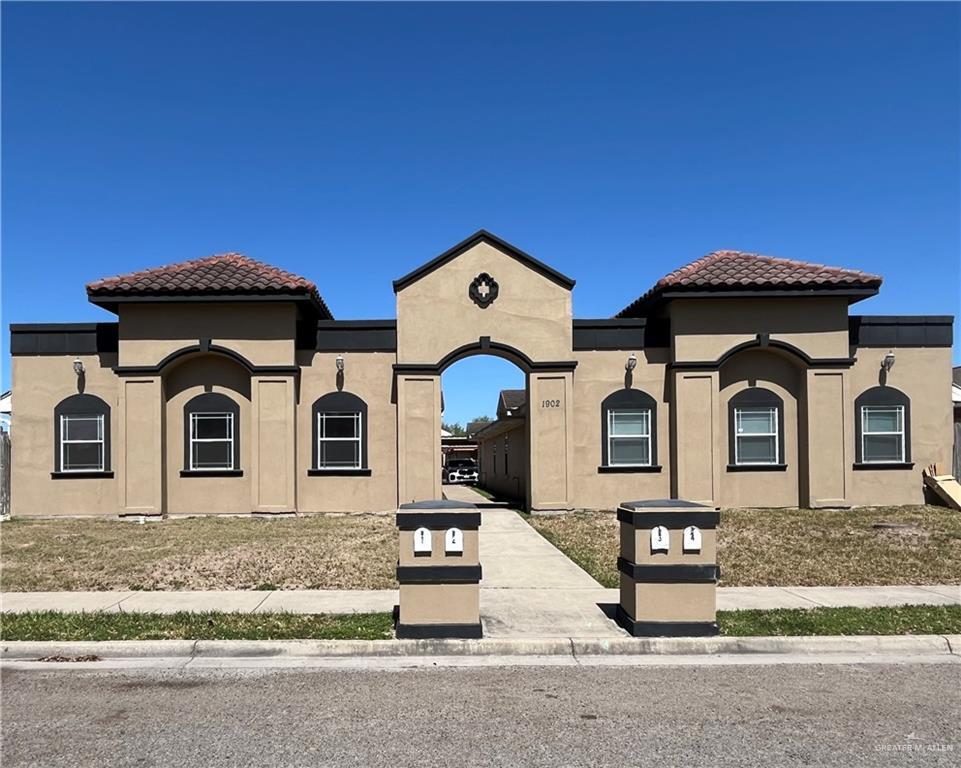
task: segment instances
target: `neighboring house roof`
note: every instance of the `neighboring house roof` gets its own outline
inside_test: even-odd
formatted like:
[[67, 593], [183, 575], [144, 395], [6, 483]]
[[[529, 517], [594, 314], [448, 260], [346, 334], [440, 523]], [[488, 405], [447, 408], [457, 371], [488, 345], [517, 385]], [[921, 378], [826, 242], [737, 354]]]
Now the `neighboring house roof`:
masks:
[[12, 391], [8, 391], [0, 394], [0, 414], [12, 414]]
[[394, 291], [398, 292], [444, 265], [481, 242], [486, 242], [536, 272], [569, 290], [574, 287], [575, 281], [491, 233], [481, 229], [475, 233], [425, 264], [393, 282]]
[[630, 317], [656, 299], [666, 298], [666, 294], [703, 293], [742, 291], [810, 292], [816, 290], [850, 291], [865, 296], [875, 294], [883, 281], [880, 276], [860, 271], [731, 250], [722, 250], [711, 253], [674, 271], [662, 278], [648, 291], [616, 315], [616, 317]]
[[87, 284], [88, 298], [94, 303], [109, 309], [124, 301], [146, 299], [219, 296], [224, 297], [287, 297], [311, 300], [323, 320], [333, 318], [313, 281], [238, 253], [225, 253], [106, 278]]
[[468, 436], [472, 436], [488, 425], [491, 421], [473, 421], [468, 423], [466, 427], [466, 431]]
[[957, 366], [952, 369], [952, 379], [954, 384], [961, 387], [961, 366]]
[[517, 416], [521, 415], [526, 404], [527, 394], [525, 389], [506, 389], [500, 391], [499, 395], [497, 411], [498, 417], [511, 416]]

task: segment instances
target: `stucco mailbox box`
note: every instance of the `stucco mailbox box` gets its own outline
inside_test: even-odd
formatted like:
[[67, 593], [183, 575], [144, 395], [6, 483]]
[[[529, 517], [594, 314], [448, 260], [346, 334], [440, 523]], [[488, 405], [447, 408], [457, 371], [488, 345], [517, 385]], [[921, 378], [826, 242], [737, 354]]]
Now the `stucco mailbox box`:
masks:
[[719, 519], [719, 509], [683, 500], [649, 500], [622, 502], [617, 511], [620, 528], [620, 555], [617, 562], [620, 575], [620, 599], [616, 614], [617, 623], [634, 636], [700, 636], [717, 634], [716, 613], [716, 587], [719, 574], [716, 558], [716, 530]]
[[399, 588], [399, 607], [396, 633], [398, 638], [480, 638], [482, 634], [479, 610], [479, 584], [481, 577], [478, 535], [481, 519], [480, 513], [473, 504], [450, 501], [421, 501], [402, 505], [396, 514], [399, 531], [399, 555], [397, 569]]

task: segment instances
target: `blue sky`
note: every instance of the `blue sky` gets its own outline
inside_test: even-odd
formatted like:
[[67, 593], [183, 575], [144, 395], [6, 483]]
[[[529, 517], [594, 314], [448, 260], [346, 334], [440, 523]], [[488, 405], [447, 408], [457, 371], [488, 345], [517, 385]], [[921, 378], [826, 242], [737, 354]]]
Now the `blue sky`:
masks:
[[[110, 320], [84, 299], [83, 283], [98, 277], [233, 249], [313, 278], [338, 319], [393, 317], [392, 281], [483, 226], [576, 279], [575, 316], [609, 317], [669, 270], [720, 247], [741, 249], [880, 272], [887, 279], [881, 295], [854, 308], [867, 314], [958, 313], [961, 194], [959, 148], [959, 8], [958, 4], [375, 4], [3, 4], [2, 9], [2, 322]], [[520, 385], [520, 376], [501, 361], [465, 360], [444, 376], [448, 419], [463, 421], [493, 407], [497, 388]], [[10, 382], [4, 331], [2, 388]]]

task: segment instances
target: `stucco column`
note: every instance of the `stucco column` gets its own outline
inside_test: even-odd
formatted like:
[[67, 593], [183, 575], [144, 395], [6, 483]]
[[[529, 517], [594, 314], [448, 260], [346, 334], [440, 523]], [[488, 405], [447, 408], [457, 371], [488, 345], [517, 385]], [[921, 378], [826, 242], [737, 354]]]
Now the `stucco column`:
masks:
[[441, 475], [441, 384], [439, 375], [397, 375], [397, 424], [398, 496], [399, 504], [442, 498]]
[[530, 460], [528, 490], [528, 502], [531, 510], [573, 510], [571, 479], [573, 475], [573, 374], [569, 372], [531, 373], [528, 377], [528, 433]]
[[119, 403], [117, 466], [120, 481], [118, 487], [120, 493], [119, 506], [121, 515], [159, 515], [164, 513], [163, 494], [164, 458], [163, 442], [164, 406], [162, 385], [160, 376], [140, 376], [121, 379]]
[[853, 459], [847, 446], [853, 442], [853, 416], [850, 412], [847, 374], [846, 370], [807, 369], [806, 376], [805, 406], [802, 410], [806, 435], [802, 430], [801, 453], [806, 453], [806, 489], [804, 488], [805, 476], [801, 476], [803, 504], [806, 490], [806, 502], [809, 507], [849, 506], [848, 495], [851, 467]]
[[673, 382], [672, 425], [672, 464], [674, 471], [672, 487], [677, 498], [714, 506], [719, 496], [721, 462], [726, 454], [726, 437], [720, 434], [719, 389], [719, 374], [715, 371], [675, 371]]
[[294, 375], [251, 376], [250, 458], [252, 510], [256, 512], [278, 513], [296, 511], [295, 473], [296, 469], [296, 429], [295, 422], [296, 400]]

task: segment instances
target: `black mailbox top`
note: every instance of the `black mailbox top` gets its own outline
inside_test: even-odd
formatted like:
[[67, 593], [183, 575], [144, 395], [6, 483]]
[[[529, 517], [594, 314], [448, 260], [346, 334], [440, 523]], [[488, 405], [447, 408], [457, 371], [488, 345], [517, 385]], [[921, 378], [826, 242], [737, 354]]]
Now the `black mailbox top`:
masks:
[[476, 505], [472, 503], [452, 500], [427, 500], [423, 501], [407, 503], [400, 505], [399, 510], [440, 510], [463, 509], [476, 509]]
[[656, 508], [660, 509], [671, 508], [690, 508], [711, 509], [713, 508], [706, 505], [679, 499], [654, 499], [650, 500], [624, 501], [619, 504], [621, 508], [632, 510], [640, 510], [650, 508]]

